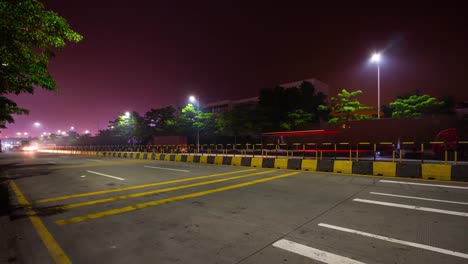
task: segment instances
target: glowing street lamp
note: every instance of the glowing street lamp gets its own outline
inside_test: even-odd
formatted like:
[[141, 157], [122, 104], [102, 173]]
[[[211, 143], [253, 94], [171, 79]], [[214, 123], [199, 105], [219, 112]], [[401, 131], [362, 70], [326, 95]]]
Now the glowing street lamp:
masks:
[[35, 122], [34, 125], [36, 127], [40, 127], [41, 125], [41, 123], [37, 122]]
[[125, 119], [129, 119], [131, 114], [129, 114], [131, 113], [127, 111], [126, 113], [125, 111], [124, 117]]
[[24, 132], [23, 135], [25, 135], [25, 136], [29, 134], [26, 132]]
[[[190, 97], [189, 95], [189, 101], [194, 104], [196, 105], [196, 110], [198, 114], [199, 108], [199, 103], [195, 96], [191, 95]], [[197, 151], [199, 154], [199, 129], [197, 126]]]
[[75, 129], [73, 125], [72, 127], [71, 125], [70, 130], [74, 130]]
[[378, 119], [380, 119], [380, 66], [381, 54], [376, 52], [371, 56], [370, 62], [378, 64], [377, 65], [377, 79], [378, 97], [378, 110], [377, 108]]
[[90, 132], [91, 131], [87, 130], [86, 129], [85, 134], [89, 134]]
[[16, 134], [17, 136], [21, 136], [22, 133], [21, 132], [17, 132]]

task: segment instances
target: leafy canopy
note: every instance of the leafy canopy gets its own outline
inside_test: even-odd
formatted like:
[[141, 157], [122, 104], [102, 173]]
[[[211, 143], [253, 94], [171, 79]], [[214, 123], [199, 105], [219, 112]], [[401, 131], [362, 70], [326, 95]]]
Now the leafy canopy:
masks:
[[362, 111], [371, 110], [373, 107], [366, 106], [359, 101], [355, 97], [363, 93], [361, 90], [352, 91], [350, 92], [344, 89], [336, 97], [332, 97], [330, 106], [321, 105], [319, 109], [331, 111], [331, 118], [329, 119], [329, 123], [334, 123], [342, 121], [363, 120], [372, 118], [370, 116], [362, 113]]
[[62, 48], [69, 42], [79, 43], [83, 37], [71, 29], [66, 20], [53, 11], [45, 10], [44, 5], [36, 0], [0, 0], [0, 98], [2, 102], [0, 106], [0, 128], [5, 128], [5, 123], [14, 123], [13, 114], [23, 114], [29, 111], [19, 107], [5, 96], [9, 94], [34, 93], [34, 87], [40, 87], [49, 90], [57, 91], [57, 87], [55, 82], [48, 70], [49, 59], [55, 56], [55, 50]]
[[399, 98], [394, 101], [390, 103], [390, 106], [393, 110], [392, 117], [403, 118], [413, 118], [422, 116], [424, 114], [432, 112], [438, 108], [439, 110], [444, 103], [439, 101], [434, 97], [427, 95], [412, 95], [405, 98]]

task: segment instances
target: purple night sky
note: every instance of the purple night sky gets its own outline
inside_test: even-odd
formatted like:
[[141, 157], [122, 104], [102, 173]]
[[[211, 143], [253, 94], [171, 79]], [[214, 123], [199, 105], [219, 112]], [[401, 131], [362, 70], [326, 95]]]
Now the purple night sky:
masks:
[[[468, 100], [466, 84], [468, 80], [468, 44], [467, 17], [458, 9], [385, 9], [323, 9], [307, 5], [290, 7], [258, 4], [241, 5], [221, 1], [211, 5], [164, 3], [160, 1], [84, 1], [46, 1], [46, 7], [55, 11], [68, 20], [72, 28], [84, 36], [82, 43], [68, 45], [51, 60], [50, 69], [60, 89], [60, 94], [37, 89], [36, 94], [12, 97], [21, 106], [32, 110], [30, 115], [16, 117], [16, 123], [8, 125], [8, 129], [2, 131], [2, 136], [13, 136], [18, 132], [27, 132], [34, 136], [44, 132], [67, 130], [73, 125], [80, 134], [89, 129], [93, 134], [107, 127], [108, 121], [125, 111], [137, 111], [142, 114], [151, 108], [186, 103], [189, 95], [195, 95], [204, 103], [220, 100], [256, 96], [261, 88], [311, 78], [315, 78], [329, 84], [333, 95], [340, 89], [363, 90], [362, 102], [376, 106], [377, 86], [376, 66], [368, 63], [369, 56], [375, 50], [382, 50], [381, 79], [382, 103], [386, 104], [402, 94], [418, 90], [437, 97], [451, 95], [459, 102]], [[42, 122], [43, 128], [33, 128], [36, 121]]]

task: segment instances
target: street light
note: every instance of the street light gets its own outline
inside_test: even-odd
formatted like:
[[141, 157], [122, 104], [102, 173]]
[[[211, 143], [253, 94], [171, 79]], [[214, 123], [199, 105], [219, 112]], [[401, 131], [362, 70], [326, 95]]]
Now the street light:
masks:
[[75, 129], [73, 125], [72, 127], [71, 125], [70, 130], [74, 130]]
[[124, 118], [129, 119], [130, 117], [130, 112], [127, 111], [126, 113], [125, 111]]
[[34, 125], [36, 127], [40, 127], [41, 125], [41, 123], [37, 122], [35, 122]]
[[381, 54], [376, 52], [371, 56], [371, 62], [375, 63], [377, 64], [377, 68], [378, 90], [378, 109], [377, 113], [378, 115], [378, 119], [380, 119], [380, 66]]
[[87, 130], [86, 129], [85, 134], [89, 134], [90, 132], [91, 131]]
[[22, 133], [21, 132], [17, 132], [16, 134], [17, 136], [21, 136]]
[[[189, 100], [190, 102], [195, 104], [196, 106], [196, 110], [198, 115], [199, 107], [199, 103], [195, 96], [191, 95], [190, 97], [189, 95]], [[200, 146], [199, 141], [199, 129], [197, 125], [197, 153], [199, 153], [200, 149], [199, 144]]]

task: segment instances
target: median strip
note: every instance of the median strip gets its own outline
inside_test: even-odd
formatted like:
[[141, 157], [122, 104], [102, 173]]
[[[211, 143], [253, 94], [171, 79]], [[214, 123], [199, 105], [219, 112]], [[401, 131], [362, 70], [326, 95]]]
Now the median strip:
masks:
[[175, 180], [161, 182], [125, 187], [117, 188], [108, 190], [104, 190], [92, 192], [62, 196], [38, 200], [33, 203], [37, 204], [50, 202], [77, 198], [91, 196], [104, 194], [123, 191], [150, 187], [183, 182], [209, 178], [223, 176], [232, 174], [241, 173], [252, 171], [254, 171], [257, 169], [248, 169], [244, 170], [231, 171], [224, 173], [213, 174], [204, 176], [200, 176]]
[[60, 226], [73, 223], [81, 222], [85, 221], [128, 212], [141, 209], [182, 200], [206, 195], [219, 192], [235, 189], [256, 184], [270, 181], [283, 178], [289, 177], [300, 173], [298, 172], [294, 172], [292, 173], [288, 173], [275, 176], [246, 182], [213, 189], [189, 194], [172, 197], [168, 198], [124, 207], [81, 216], [71, 218], [57, 221], [55, 223]]

